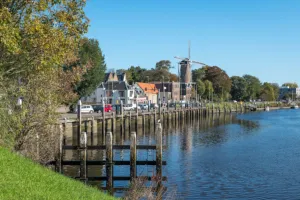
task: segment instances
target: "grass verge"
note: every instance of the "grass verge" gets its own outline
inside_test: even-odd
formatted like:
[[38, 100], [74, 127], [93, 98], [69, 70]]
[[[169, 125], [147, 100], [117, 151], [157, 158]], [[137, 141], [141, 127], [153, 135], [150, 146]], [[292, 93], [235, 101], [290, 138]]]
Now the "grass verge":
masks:
[[60, 200], [64, 199], [81, 200], [85, 199], [94, 200], [113, 200], [114, 198], [98, 190], [98, 189], [87, 186], [77, 181], [56, 173], [46, 168], [34, 163], [30, 160], [10, 152], [9, 150], [0, 147], [0, 200], [28, 199], [32, 200], [39, 199], [37, 200], [51, 199]]

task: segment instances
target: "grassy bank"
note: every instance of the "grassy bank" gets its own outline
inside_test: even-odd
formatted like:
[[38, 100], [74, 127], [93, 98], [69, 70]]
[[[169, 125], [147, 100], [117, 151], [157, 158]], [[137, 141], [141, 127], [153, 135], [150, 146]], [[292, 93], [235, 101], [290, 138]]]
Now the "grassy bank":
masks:
[[94, 188], [88, 187], [78, 181], [65, 177], [39, 165], [25, 158], [19, 156], [5, 149], [0, 147], [0, 200], [27, 199], [34, 200], [53, 199], [58, 200], [62, 199], [81, 200], [89, 199], [90, 200], [111, 200], [116, 198], [107, 195]]

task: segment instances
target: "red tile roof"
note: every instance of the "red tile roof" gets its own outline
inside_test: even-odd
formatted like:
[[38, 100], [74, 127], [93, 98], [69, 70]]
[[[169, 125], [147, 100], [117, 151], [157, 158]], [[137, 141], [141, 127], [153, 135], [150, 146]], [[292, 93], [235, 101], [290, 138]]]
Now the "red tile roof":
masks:
[[150, 83], [143, 83], [139, 82], [137, 83], [140, 88], [146, 93], [158, 94], [158, 90], [155, 85], [156, 84]]

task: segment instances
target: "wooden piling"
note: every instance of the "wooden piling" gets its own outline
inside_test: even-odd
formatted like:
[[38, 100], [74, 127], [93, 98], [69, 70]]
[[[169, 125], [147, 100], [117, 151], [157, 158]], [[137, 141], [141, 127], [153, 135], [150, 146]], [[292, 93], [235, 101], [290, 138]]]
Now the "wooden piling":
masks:
[[85, 184], [87, 181], [87, 134], [86, 132], [82, 132], [81, 134], [80, 141], [80, 172], [80, 180], [84, 182]]
[[96, 123], [94, 122], [94, 118], [92, 115], [91, 124], [91, 132], [90, 136], [91, 140], [91, 145], [93, 145], [94, 140], [95, 126]]
[[107, 179], [106, 184], [107, 189], [111, 194], [113, 191], [113, 158], [112, 139], [112, 132], [107, 132], [106, 137], [106, 175]]
[[106, 126], [105, 128], [106, 123], [105, 118], [105, 104], [103, 100], [102, 102], [103, 107], [102, 112], [102, 134], [104, 137], [106, 130]]
[[77, 146], [80, 146], [80, 142], [81, 126], [82, 119], [81, 116], [81, 100], [79, 100], [77, 106], [77, 118], [78, 122], [77, 133]]
[[63, 133], [61, 132], [59, 136], [59, 149], [58, 156], [56, 162], [56, 171], [61, 174], [62, 174], [63, 170], [62, 172], [62, 168], [63, 152]]
[[116, 113], [114, 112], [111, 114], [113, 115], [112, 118], [112, 132], [114, 133], [116, 130]]
[[159, 183], [162, 179], [162, 128], [161, 123], [157, 123], [156, 130], [156, 177]]
[[131, 136], [130, 153], [130, 179], [131, 181], [135, 179], [137, 174], [136, 167], [136, 157], [137, 159], [136, 150], [136, 132], [131, 132]]

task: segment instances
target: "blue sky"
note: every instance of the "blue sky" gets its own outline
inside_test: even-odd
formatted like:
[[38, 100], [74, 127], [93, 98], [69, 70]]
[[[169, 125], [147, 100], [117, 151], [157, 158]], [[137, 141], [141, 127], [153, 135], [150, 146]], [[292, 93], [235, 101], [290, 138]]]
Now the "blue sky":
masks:
[[[294, 0], [173, 0], [150, 0], [146, 1], [130, 0], [88, 0], [85, 11], [91, 21], [87, 37], [98, 39], [102, 50], [105, 55], [108, 69], [126, 69], [131, 65], [143, 67], [149, 69], [155, 66], [156, 62], [163, 59], [170, 60], [176, 68], [178, 60], [174, 59], [174, 56], [188, 57], [188, 41], [191, 40], [191, 59], [220, 67], [226, 71], [229, 76], [236, 75], [250, 74], [256, 76], [263, 82], [276, 82], [280, 84], [288, 81], [300, 83], [300, 0]], [[198, 68], [198, 65], [193, 65], [193, 68]]]

